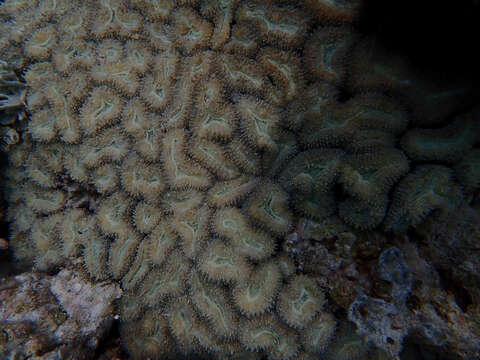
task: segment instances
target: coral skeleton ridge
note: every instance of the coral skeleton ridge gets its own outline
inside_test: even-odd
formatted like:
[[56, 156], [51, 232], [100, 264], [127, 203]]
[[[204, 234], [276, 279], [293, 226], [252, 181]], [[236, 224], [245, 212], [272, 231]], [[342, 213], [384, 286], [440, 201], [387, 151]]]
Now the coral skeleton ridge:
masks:
[[[382, 68], [385, 58], [368, 53], [371, 44], [360, 37], [352, 24], [362, 1], [302, 1], [124, 0], [6, 0], [0, 7], [0, 27], [5, 30], [0, 41], [0, 58], [21, 70], [27, 86], [25, 102], [30, 115], [21, 142], [10, 150], [5, 189], [11, 226], [10, 245], [17, 258], [47, 272], [74, 258], [81, 257], [86, 272], [95, 280], [115, 279], [125, 292], [118, 303], [121, 339], [131, 358], [166, 358], [195, 352], [208, 358], [258, 358], [263, 355], [273, 360], [313, 359], [323, 353], [327, 359], [367, 359], [372, 350], [343, 321], [338, 322], [327, 306], [327, 297], [314, 274], [298, 272], [283, 246], [283, 238], [295, 231], [299, 217], [320, 221], [334, 217], [342, 227], [359, 231], [381, 228], [398, 233], [416, 227], [430, 215], [447, 216], [464, 198], [464, 191], [472, 193], [479, 185], [478, 156], [479, 124], [478, 111], [459, 118], [450, 125], [429, 130], [424, 124], [438, 124], [432, 116], [408, 130], [412, 116], [429, 115], [429, 109], [410, 108], [385, 93], [408, 93], [410, 88], [392, 80], [404, 72], [404, 67]], [[353, 95], [345, 101], [339, 97], [340, 87], [348, 87]], [[478, 159], [474, 165], [462, 160], [464, 156]], [[355, 60], [348, 69], [347, 56]], [[412, 75], [412, 83], [423, 81]]]

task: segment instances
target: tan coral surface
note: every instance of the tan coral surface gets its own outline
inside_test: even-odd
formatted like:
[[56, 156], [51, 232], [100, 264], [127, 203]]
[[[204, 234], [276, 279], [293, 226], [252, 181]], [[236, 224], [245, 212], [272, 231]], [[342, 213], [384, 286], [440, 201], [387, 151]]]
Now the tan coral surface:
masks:
[[[392, 209], [389, 198], [396, 183], [409, 172], [409, 158], [395, 146], [410, 122], [404, 105], [378, 91], [382, 78], [365, 91], [360, 75], [348, 73], [346, 58], [352, 51], [363, 52], [351, 22], [359, 8], [360, 0], [347, 7], [330, 1], [298, 1], [124, 0], [74, 1], [66, 0], [7, 0], [0, 7], [0, 29], [8, 29], [0, 41], [0, 57], [21, 69], [28, 86], [26, 101], [30, 117], [21, 143], [11, 150], [5, 192], [9, 203], [8, 218], [11, 223], [10, 245], [16, 257], [45, 272], [60, 267], [70, 259], [80, 257], [88, 274], [95, 280], [115, 279], [125, 291], [118, 304], [121, 337], [132, 358], [158, 358], [193, 353], [219, 358], [242, 356], [253, 359], [263, 354], [272, 359], [308, 359], [325, 352], [332, 359], [368, 358], [369, 350], [347, 325], [338, 332], [357, 345], [347, 350], [338, 336], [328, 351], [337, 324], [327, 307], [325, 295], [314, 274], [297, 271], [281, 245], [286, 234], [295, 234], [298, 217], [322, 220], [339, 213], [343, 226], [365, 231], [381, 227], [388, 212], [388, 228], [406, 230], [422, 221], [432, 207], [447, 212], [451, 209], [442, 202], [416, 209], [416, 198], [409, 199], [408, 184], [422, 180], [422, 171], [403, 179]], [[455, 201], [462, 201], [462, 195], [446, 169], [435, 191], [453, 191]], [[345, 101], [338, 96], [340, 86], [363, 89]], [[462, 151], [469, 151], [473, 140]]]

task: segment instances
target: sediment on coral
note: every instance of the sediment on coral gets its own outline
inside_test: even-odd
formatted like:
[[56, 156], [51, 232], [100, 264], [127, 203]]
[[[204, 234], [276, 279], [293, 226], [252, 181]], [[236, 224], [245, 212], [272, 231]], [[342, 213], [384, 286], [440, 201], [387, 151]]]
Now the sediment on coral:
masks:
[[[362, 37], [355, 23], [364, 1], [209, 0], [155, 1], [128, 0], [87, 2], [7, 0], [0, 5], [0, 27], [6, 35], [0, 39], [0, 58], [27, 82], [19, 84], [10, 71], [0, 71], [0, 140], [9, 150], [4, 191], [8, 206], [12, 255], [42, 271], [54, 271], [79, 257], [85, 273], [97, 282], [112, 279], [125, 291], [117, 305], [122, 345], [131, 358], [176, 358], [194, 353], [209, 358], [315, 359], [366, 359], [374, 352], [336, 311], [354, 301], [358, 271], [350, 262], [365, 255], [371, 265], [386, 245], [377, 239], [383, 230], [395, 233], [390, 241], [431, 221], [445, 219], [468, 199], [474, 199], [479, 189], [477, 164], [479, 136], [475, 112], [449, 119], [464, 109], [458, 95], [468, 92], [469, 86], [430, 84], [402, 59], [388, 56], [370, 37]], [[29, 115], [15, 133], [4, 126], [4, 112], [11, 118], [25, 107]], [[329, 279], [318, 273], [327, 268], [336, 273]], [[329, 280], [341, 288], [328, 293]], [[341, 252], [343, 259], [333, 259], [329, 251]], [[431, 99], [431, 104], [422, 104], [417, 97]], [[362, 278], [362, 286], [370, 286], [370, 280]]]

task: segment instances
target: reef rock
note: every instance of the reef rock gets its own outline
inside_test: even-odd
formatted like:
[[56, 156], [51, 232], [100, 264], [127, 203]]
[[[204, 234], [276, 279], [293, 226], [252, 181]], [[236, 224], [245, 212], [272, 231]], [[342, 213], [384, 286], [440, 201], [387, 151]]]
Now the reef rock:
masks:
[[[46, 272], [55, 271], [78, 258], [99, 291], [90, 299], [80, 286], [72, 289], [92, 301], [103, 302], [105, 279], [117, 282], [123, 291], [117, 306], [121, 342], [129, 357], [159, 359], [194, 354], [207, 358], [266, 357], [272, 360], [292, 360], [324, 356], [328, 359], [370, 359], [372, 348], [334, 311], [348, 308], [360, 294], [354, 289], [363, 287], [368, 297], [375, 281], [372, 268], [387, 248], [402, 248], [394, 242], [440, 213], [445, 218], [478, 191], [478, 172], [475, 165], [463, 163], [463, 155], [474, 159], [480, 136], [477, 111], [461, 116], [468, 108], [460, 98], [466, 91], [446, 91], [443, 86], [420, 87], [423, 82], [400, 57], [389, 56], [354, 24], [365, 1], [207, 0], [54, 0], [5, 0], [0, 7], [0, 59], [11, 65], [26, 83], [25, 102], [28, 117], [18, 142], [8, 153], [3, 190], [8, 207], [9, 247], [15, 259]], [[56, 327], [50, 338], [82, 339], [103, 325], [88, 320], [89, 315], [68, 315], [76, 321]], [[71, 275], [66, 274], [46, 286], [67, 312], [78, 307], [77, 299], [59, 290]], [[318, 239], [300, 249], [307, 232]], [[420, 99], [436, 99], [431, 106], [421, 106]], [[86, 325], [83, 333], [72, 325]], [[391, 57], [395, 66], [384, 66]], [[431, 146], [438, 136], [442, 144]]]
[[31, 359], [55, 359], [64, 358], [87, 359], [91, 358], [103, 337], [108, 333], [114, 319], [113, 308], [113, 301], [121, 296], [122, 292], [117, 284], [110, 282], [93, 283], [80, 271], [71, 266], [63, 269], [53, 276], [33, 272], [25, 273], [3, 280], [0, 286], [0, 324], [2, 331], [0, 342], [0, 358]]

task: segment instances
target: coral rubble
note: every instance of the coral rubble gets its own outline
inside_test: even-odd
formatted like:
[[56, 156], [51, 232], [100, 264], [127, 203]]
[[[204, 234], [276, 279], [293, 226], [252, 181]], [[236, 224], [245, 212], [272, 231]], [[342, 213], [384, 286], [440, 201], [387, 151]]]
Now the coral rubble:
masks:
[[29, 359], [45, 359], [66, 358], [87, 359], [92, 357], [101, 340], [108, 332], [114, 320], [113, 307], [114, 300], [120, 297], [122, 292], [118, 284], [110, 281], [94, 283], [87, 278], [79, 265], [67, 267], [54, 276], [35, 273], [25, 273], [3, 280], [0, 286], [0, 324], [2, 331], [0, 343], [0, 354], [2, 358]]
[[[0, 7], [0, 28], [6, 32], [0, 41], [0, 58], [25, 79], [25, 85], [0, 72], [1, 110], [18, 111], [24, 104], [30, 116], [16, 142], [0, 127], [2, 139], [18, 143], [10, 147], [4, 192], [8, 204], [9, 244], [15, 257], [41, 271], [54, 272], [76, 258], [95, 284], [76, 287], [77, 299], [63, 289], [68, 278], [77, 276], [64, 269], [51, 279], [50, 289], [70, 318], [83, 328], [82, 340], [106, 324], [90, 318], [94, 310], [74, 314], [81, 301], [109, 303], [119, 289], [102, 287], [108, 279], [124, 290], [117, 304], [121, 340], [130, 358], [160, 359], [195, 353], [206, 358], [256, 358], [265, 356], [273, 360], [308, 359], [362, 359], [398, 357], [408, 330], [428, 332], [409, 306], [413, 295], [420, 298], [413, 279], [422, 271], [411, 268], [414, 244], [405, 258], [402, 247], [391, 243], [413, 230], [437, 245], [459, 237], [463, 248], [475, 248], [466, 239], [439, 226], [443, 220], [458, 229], [463, 222], [450, 216], [462, 208], [479, 193], [478, 146], [480, 139], [478, 109], [456, 116], [466, 105], [458, 95], [468, 90], [430, 84], [403, 59], [390, 59], [372, 38], [364, 38], [354, 25], [363, 1], [205, 0], [160, 1], [114, 0], [86, 1], [6, 0]], [[464, 358], [479, 351], [477, 347], [454, 348], [452, 339], [463, 338], [432, 315], [427, 294], [419, 307], [448, 340], [430, 339], [427, 343], [438, 346], [447, 343], [449, 351]], [[57, 328], [56, 336], [69, 339], [79, 331], [64, 324]], [[438, 112], [419, 101], [420, 94], [441, 104]], [[454, 273], [462, 281], [466, 281], [473, 272], [465, 268]], [[469, 315], [466, 339], [479, 315]], [[444, 235], [431, 240], [430, 227]], [[387, 284], [392, 290], [382, 293], [379, 284]], [[467, 266], [479, 266], [470, 257]], [[471, 209], [468, 222], [476, 222]], [[447, 296], [439, 290], [435, 299]], [[362, 260], [362, 270], [353, 261]], [[349, 321], [341, 311], [349, 310]]]

